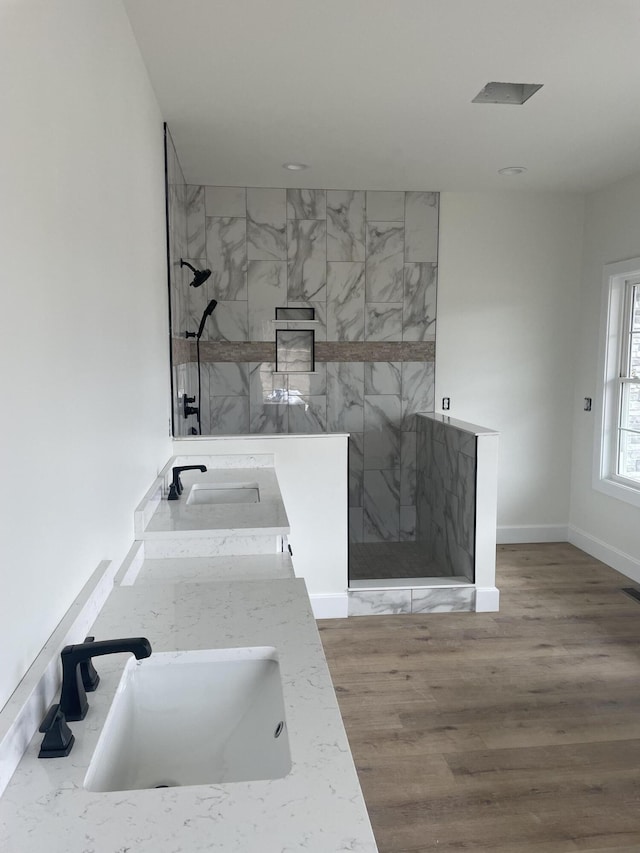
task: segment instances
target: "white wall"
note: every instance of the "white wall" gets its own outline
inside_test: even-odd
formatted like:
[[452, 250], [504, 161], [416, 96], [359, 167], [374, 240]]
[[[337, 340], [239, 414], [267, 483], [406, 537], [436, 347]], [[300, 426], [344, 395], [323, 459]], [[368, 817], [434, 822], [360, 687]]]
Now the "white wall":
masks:
[[582, 273], [577, 310], [579, 318], [576, 352], [576, 392], [573, 427], [573, 457], [571, 491], [570, 540], [640, 581], [640, 509], [592, 489], [593, 446], [596, 411], [582, 412], [583, 397], [590, 396], [595, 400], [598, 381], [598, 341], [603, 283], [603, 266], [608, 263], [640, 256], [640, 174], [591, 195], [587, 198]]
[[516, 191], [500, 193], [442, 193], [441, 200], [437, 325], [436, 410], [443, 396], [451, 397], [451, 416], [499, 430], [498, 520], [499, 540], [565, 539], [569, 514], [569, 493], [573, 397], [573, 348], [584, 210], [583, 196], [555, 193], [527, 194]]
[[291, 530], [290, 538], [296, 575], [305, 579], [317, 618], [347, 615], [347, 478], [347, 436], [343, 434], [321, 434], [317, 435], [257, 435], [245, 437], [178, 439], [173, 443], [175, 456], [190, 454], [212, 455], [273, 453], [276, 471]]
[[162, 120], [120, 0], [24, 0], [0, 4], [0, 250], [0, 379], [4, 398], [0, 426], [3, 455], [0, 497], [0, 708], [100, 560], [122, 557], [133, 539], [133, 509], [170, 453]]

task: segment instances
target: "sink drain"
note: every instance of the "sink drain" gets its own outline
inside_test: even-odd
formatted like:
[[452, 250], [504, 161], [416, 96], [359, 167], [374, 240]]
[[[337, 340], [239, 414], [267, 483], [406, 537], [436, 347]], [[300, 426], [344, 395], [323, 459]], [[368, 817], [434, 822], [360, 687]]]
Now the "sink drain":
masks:
[[274, 733], [274, 738], [278, 738], [281, 734], [284, 728], [284, 721], [280, 721], [277, 725], [275, 730]]

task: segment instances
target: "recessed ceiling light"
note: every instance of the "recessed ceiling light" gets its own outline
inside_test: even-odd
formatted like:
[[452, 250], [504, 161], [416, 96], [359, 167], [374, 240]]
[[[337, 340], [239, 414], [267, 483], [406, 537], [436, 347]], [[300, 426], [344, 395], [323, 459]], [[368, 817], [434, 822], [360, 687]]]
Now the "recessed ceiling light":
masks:
[[527, 171], [526, 167], [520, 166], [512, 166], [499, 169], [497, 173], [501, 175], [510, 176], [519, 175]]
[[307, 164], [294, 162], [284, 163], [282, 168], [292, 171], [300, 171], [308, 169], [309, 167]]

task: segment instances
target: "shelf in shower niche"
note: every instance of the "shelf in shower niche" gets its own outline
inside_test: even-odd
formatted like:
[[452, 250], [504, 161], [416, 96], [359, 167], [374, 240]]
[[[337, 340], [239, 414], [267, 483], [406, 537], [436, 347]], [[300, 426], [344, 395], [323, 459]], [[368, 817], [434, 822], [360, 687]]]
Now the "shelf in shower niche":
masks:
[[315, 318], [315, 308], [311, 307], [296, 307], [283, 306], [275, 308], [275, 318], [273, 322], [298, 322], [315, 323], [319, 322]]

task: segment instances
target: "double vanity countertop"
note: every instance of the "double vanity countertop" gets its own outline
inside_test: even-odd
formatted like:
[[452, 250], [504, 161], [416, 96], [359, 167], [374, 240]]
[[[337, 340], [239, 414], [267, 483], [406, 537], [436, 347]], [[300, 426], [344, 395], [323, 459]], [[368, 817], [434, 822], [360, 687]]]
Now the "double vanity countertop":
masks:
[[244, 853], [281, 853], [291, 851], [376, 853], [376, 847], [303, 579], [116, 587], [92, 629], [97, 639], [133, 635], [147, 636], [154, 652], [274, 645], [279, 660], [292, 765], [287, 777], [273, 780], [112, 792], [90, 792], [82, 787], [85, 775], [128, 656], [116, 655], [95, 660], [102, 681], [97, 691], [88, 695], [90, 708], [84, 721], [70, 724], [77, 740], [68, 758], [36, 760], [42, 735], [36, 735], [0, 802], [0, 850], [7, 851], [61, 853], [197, 853], [211, 850]]
[[[281, 576], [289, 571], [282, 554], [272, 560], [258, 555], [253, 569], [251, 556], [237, 557], [243, 572], [267, 570], [261, 580], [228, 580], [234, 557], [186, 561], [182, 572], [179, 560], [151, 561], [144, 566], [139, 584], [114, 588], [91, 630], [96, 640], [132, 636], [147, 636], [154, 652], [261, 647], [275, 647], [280, 671], [292, 769], [284, 777], [266, 780], [103, 792], [85, 790], [84, 780], [129, 655], [119, 654], [94, 659], [101, 679], [97, 691], [88, 694], [89, 710], [85, 720], [69, 724], [77, 739], [68, 758], [36, 759], [43, 735], [36, 734], [0, 801], [0, 851], [22, 853], [198, 853], [210, 850], [231, 853], [376, 853], [376, 846], [304, 581]], [[219, 467], [204, 474], [184, 472], [184, 492], [180, 501], [161, 500], [146, 523], [149, 534], [215, 535], [222, 531], [266, 531], [288, 532], [288, 521], [273, 468], [229, 468]], [[258, 482], [260, 504], [199, 505], [183, 502], [193, 482]], [[154, 564], [163, 570], [154, 582]], [[176, 575], [171, 583], [171, 568], [175, 563]]]
[[[145, 538], [173, 538], [178, 534], [185, 537], [197, 537], [214, 533], [221, 535], [232, 535], [236, 532], [246, 535], [263, 534], [289, 534], [289, 523], [281, 496], [275, 471], [267, 467], [246, 468], [210, 468], [207, 472], [185, 471], [181, 476], [184, 490], [179, 500], [161, 500], [145, 528]], [[257, 485], [260, 500], [256, 503], [210, 504], [189, 503], [191, 491], [194, 484], [231, 488], [236, 485]]]

